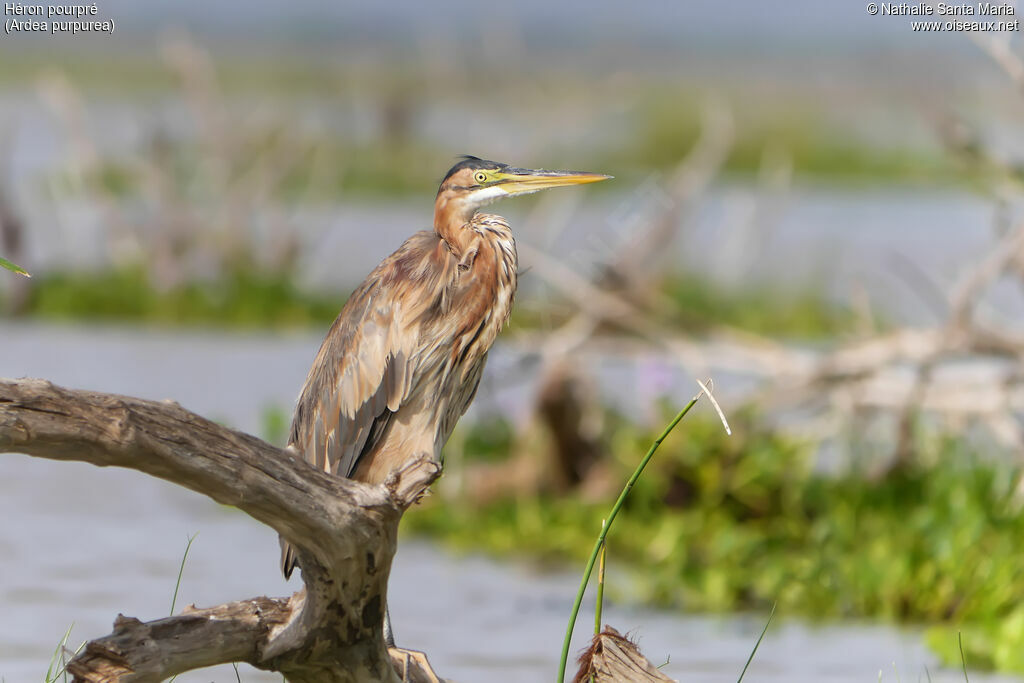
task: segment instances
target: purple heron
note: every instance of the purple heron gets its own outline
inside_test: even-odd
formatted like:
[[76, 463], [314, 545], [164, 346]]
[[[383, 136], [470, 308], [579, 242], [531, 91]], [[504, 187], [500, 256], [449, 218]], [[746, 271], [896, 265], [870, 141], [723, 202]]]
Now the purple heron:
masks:
[[[489, 349], [510, 314], [517, 283], [517, 256], [514, 238], [506, 219], [479, 210], [496, 200], [556, 187], [596, 182], [611, 177], [594, 173], [521, 169], [467, 155], [450, 169], [440, 185], [435, 202], [433, 229], [416, 233], [376, 267], [353, 293], [327, 333], [301, 391], [292, 422], [288, 445], [313, 465], [329, 473], [378, 485], [415, 455], [427, 454], [440, 463], [442, 448], [475, 395]], [[289, 578], [297, 563], [294, 549], [282, 538], [282, 572]]]

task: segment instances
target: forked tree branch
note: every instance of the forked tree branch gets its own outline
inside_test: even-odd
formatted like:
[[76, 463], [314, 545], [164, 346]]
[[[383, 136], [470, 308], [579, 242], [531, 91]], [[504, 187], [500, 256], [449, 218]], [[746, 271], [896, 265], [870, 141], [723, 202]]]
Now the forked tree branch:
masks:
[[[92, 641], [68, 666], [76, 681], [158, 681], [187, 670], [238, 660], [285, 674], [291, 682], [398, 681], [382, 636], [387, 583], [401, 514], [439, 474], [439, 467], [426, 457], [414, 458], [384, 486], [372, 487], [318, 471], [294, 455], [248, 435], [215, 424], [170, 402], [161, 403], [101, 393], [63, 389], [41, 380], [0, 380], [0, 452], [17, 452], [40, 457], [135, 469], [207, 495], [219, 503], [236, 507], [281, 533], [298, 548], [305, 588], [288, 599], [255, 598], [146, 623], [119, 615], [111, 635]], [[432, 673], [421, 671], [412, 660], [412, 679], [430, 680]]]

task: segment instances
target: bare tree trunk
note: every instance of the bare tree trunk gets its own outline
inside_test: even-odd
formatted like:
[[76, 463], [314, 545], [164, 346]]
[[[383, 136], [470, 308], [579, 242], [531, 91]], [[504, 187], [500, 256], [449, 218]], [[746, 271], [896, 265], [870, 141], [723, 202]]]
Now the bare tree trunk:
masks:
[[382, 631], [386, 590], [401, 515], [439, 474], [439, 467], [427, 457], [410, 454], [409, 463], [382, 486], [373, 487], [318, 471], [293, 454], [248, 435], [222, 427], [169, 402], [161, 403], [108, 394], [62, 389], [42, 380], [0, 380], [0, 452], [17, 452], [39, 457], [137, 469], [209, 496], [220, 504], [232, 505], [279, 532], [298, 548], [305, 587], [288, 599], [256, 598], [206, 609], [190, 608], [179, 615], [146, 623], [118, 615], [112, 634], [89, 642], [68, 668], [77, 681], [159, 681], [188, 670], [236, 660], [285, 674], [291, 682], [399, 681], [395, 665], [411, 666], [409, 680], [436, 680], [423, 659], [410, 661], [385, 648]]

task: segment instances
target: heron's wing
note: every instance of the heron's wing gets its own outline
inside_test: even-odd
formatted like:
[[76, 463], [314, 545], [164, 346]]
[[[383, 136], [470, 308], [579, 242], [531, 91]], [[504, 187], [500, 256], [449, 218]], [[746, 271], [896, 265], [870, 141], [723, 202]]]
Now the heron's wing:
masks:
[[351, 476], [362, 453], [368, 451], [409, 394], [414, 371], [413, 358], [418, 330], [404, 315], [397, 291], [384, 285], [375, 272], [352, 296], [332, 326], [317, 356], [297, 405], [290, 440], [312, 464], [325, 471], [343, 476]]
[[[351, 297], [333, 324], [318, 353], [297, 403], [288, 445], [300, 452], [306, 460], [321, 470], [346, 477], [351, 476], [361, 455], [369, 450], [382, 433], [389, 420], [409, 394], [414, 371], [412, 356], [418, 330], [408, 327], [397, 293], [382, 285], [379, 277], [375, 277], [386, 261]], [[286, 579], [297, 565], [295, 548], [281, 537], [281, 568]]]

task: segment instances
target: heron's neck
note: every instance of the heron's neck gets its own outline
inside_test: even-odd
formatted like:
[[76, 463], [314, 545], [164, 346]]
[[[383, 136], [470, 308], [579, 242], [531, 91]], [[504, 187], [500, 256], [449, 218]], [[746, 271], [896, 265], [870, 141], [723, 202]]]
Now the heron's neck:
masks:
[[438, 197], [435, 204], [434, 227], [437, 234], [454, 249], [460, 251], [464, 241], [470, 236], [466, 234], [465, 227], [472, 219], [478, 208], [453, 193], [443, 192]]

